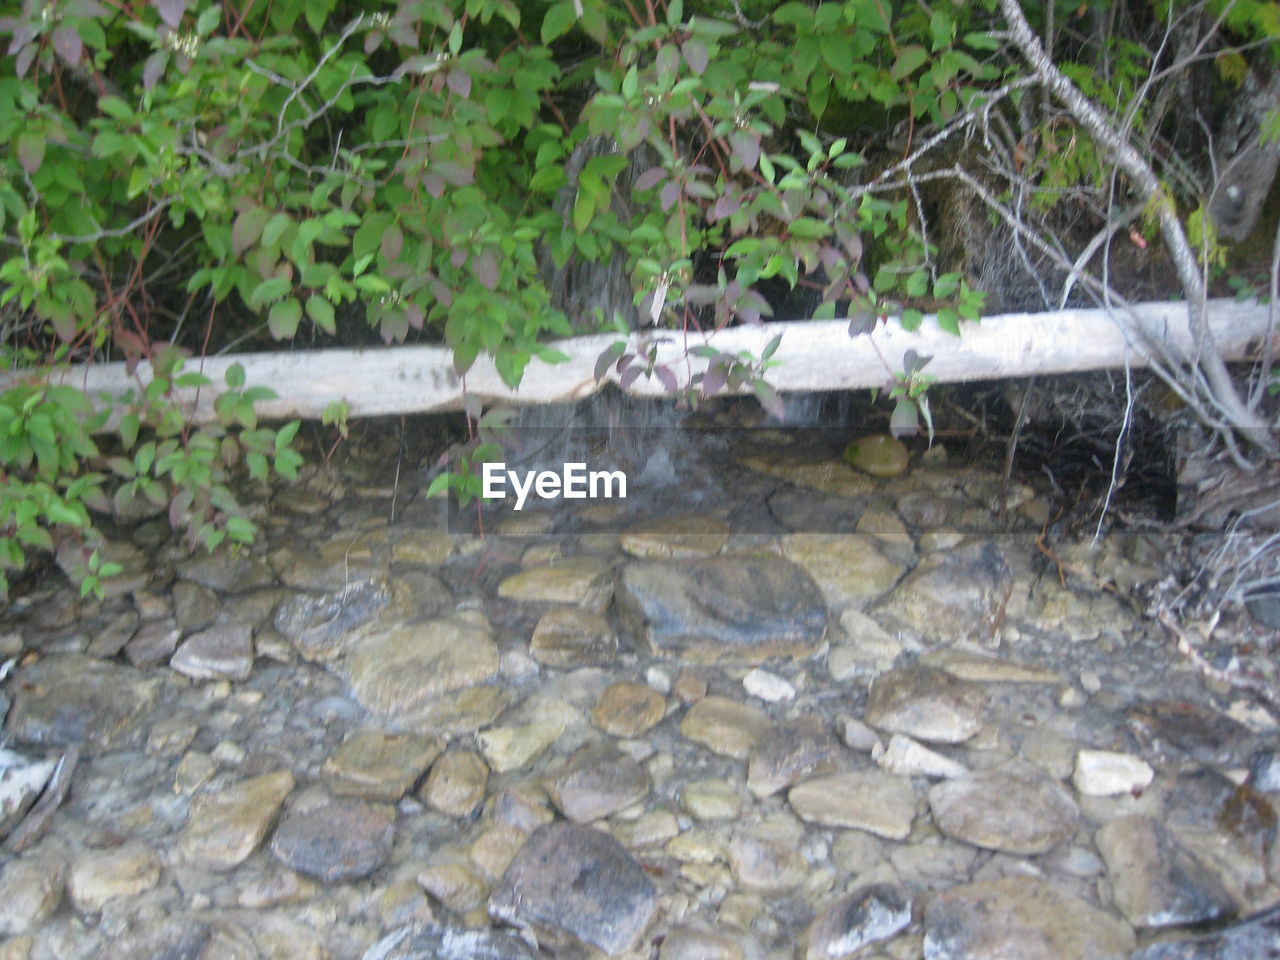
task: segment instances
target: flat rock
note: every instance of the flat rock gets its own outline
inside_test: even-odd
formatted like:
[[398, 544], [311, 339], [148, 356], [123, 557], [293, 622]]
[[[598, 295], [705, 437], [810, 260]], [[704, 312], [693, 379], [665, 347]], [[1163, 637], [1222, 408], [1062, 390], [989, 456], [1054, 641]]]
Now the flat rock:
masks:
[[1237, 909], [1234, 901], [1217, 877], [1179, 845], [1160, 822], [1149, 817], [1132, 814], [1110, 821], [1098, 831], [1095, 839], [1098, 850], [1106, 864], [1115, 903], [1131, 924], [1139, 928], [1158, 928], [1196, 924], [1230, 916]]
[[891, 733], [901, 733], [922, 741], [948, 744], [964, 742], [976, 735], [982, 724], [987, 698], [981, 687], [940, 670], [915, 664], [881, 674], [872, 685], [864, 717], [869, 725]]
[[529, 647], [529, 656], [542, 665], [557, 668], [569, 668], [610, 665], [617, 662], [619, 647], [618, 637], [603, 616], [577, 606], [557, 606], [546, 612], [534, 628]]
[[200, 552], [176, 565], [177, 574], [182, 579], [224, 594], [249, 591], [271, 585], [276, 580], [273, 573], [266, 563], [241, 549], [223, 547], [211, 553]]
[[37, 928], [56, 910], [62, 899], [65, 885], [66, 867], [62, 861], [47, 857], [33, 856], [9, 860], [0, 871], [0, 936], [11, 937], [24, 934]]
[[1154, 779], [1154, 771], [1144, 760], [1130, 754], [1110, 751], [1083, 749], [1078, 751], [1072, 781], [1074, 786], [1082, 794], [1088, 796], [1113, 796], [1132, 792], [1147, 787]]
[[1214, 933], [1153, 944], [1133, 954], [1129, 960], [1265, 960], [1275, 956], [1276, 944], [1280, 942], [1280, 908], [1274, 908]]
[[705, 779], [691, 782], [685, 785], [680, 791], [680, 801], [685, 810], [697, 820], [735, 819], [741, 814], [743, 803], [738, 791], [729, 781], [722, 779]]
[[136, 722], [149, 711], [156, 699], [157, 682], [134, 668], [78, 654], [45, 657], [18, 671], [13, 685], [14, 701], [7, 720], [7, 731], [14, 740], [39, 746], [62, 747], [79, 744], [91, 750], [101, 751], [125, 745], [140, 733]]
[[341, 534], [330, 540], [296, 547], [287, 546], [271, 553], [267, 560], [282, 583], [295, 589], [321, 591], [342, 591], [357, 581], [384, 579], [389, 567], [384, 544], [385, 533], [379, 531], [374, 534]]
[[1060, 682], [1060, 678], [1054, 671], [1032, 665], [1019, 663], [952, 647], [925, 651], [917, 661], [924, 665], [943, 670], [962, 679], [982, 683], [1006, 683], [1051, 684]]
[[499, 583], [498, 596], [509, 599], [575, 605], [600, 613], [606, 609], [613, 594], [613, 571], [609, 563], [601, 557], [583, 555], [528, 569], [512, 575]]
[[1012, 589], [1012, 575], [996, 543], [989, 540], [965, 541], [951, 550], [935, 552], [924, 557], [916, 568], [904, 579], [877, 610], [922, 638], [937, 643], [988, 641], [1003, 620], [1005, 606]]
[[879, 770], [867, 770], [820, 777], [797, 784], [789, 791], [788, 800], [793, 810], [802, 820], [822, 826], [862, 830], [894, 840], [904, 840], [910, 832], [916, 809], [916, 795], [910, 781]]
[[139, 668], [154, 666], [168, 661], [176, 649], [182, 633], [174, 621], [164, 620], [143, 624], [137, 633], [126, 645], [124, 649], [125, 656], [132, 665]]
[[1069, 792], [1056, 781], [1035, 768], [1021, 764], [1011, 765], [945, 781], [930, 788], [928, 796], [934, 820], [944, 834], [979, 847], [1026, 855], [1044, 853], [1073, 835], [1079, 818], [1079, 811]]
[[872, 884], [840, 898], [820, 910], [808, 929], [805, 960], [846, 960], [868, 945], [888, 938], [909, 926], [912, 918], [912, 900], [906, 889], [896, 884]]
[[395, 813], [392, 807], [351, 800], [337, 800], [303, 812], [288, 811], [271, 839], [272, 854], [289, 868], [329, 883], [355, 879], [371, 874], [390, 859], [395, 830]]
[[617, 840], [598, 830], [559, 822], [539, 827], [516, 856], [489, 898], [489, 912], [496, 918], [515, 925], [566, 934], [613, 957], [635, 948], [657, 912], [657, 893], [648, 876]]
[[670, 931], [664, 939], [658, 960], [755, 960], [760, 954], [745, 938], [718, 931], [708, 930], [690, 926], [680, 926]]
[[210, 628], [187, 638], [171, 657], [169, 664], [171, 668], [193, 679], [200, 680], [228, 679], [243, 682], [251, 675], [254, 657], [251, 627], [244, 625], [222, 625]]
[[396, 801], [411, 789], [444, 748], [439, 739], [409, 734], [401, 734], [374, 728], [366, 728], [352, 731], [325, 763], [322, 772], [327, 776], [330, 789], [335, 795], [359, 797], [373, 800]]
[[542, 955], [517, 935], [506, 931], [462, 929], [433, 923], [400, 927], [380, 939], [363, 954], [362, 960], [540, 960]]
[[622, 568], [617, 602], [628, 629], [643, 640], [655, 656], [687, 655], [699, 660], [739, 660], [757, 663], [774, 656], [808, 657], [818, 649], [826, 632], [827, 615], [820, 591], [801, 567], [773, 557], [717, 557], [682, 561], [632, 561]]
[[862, 609], [889, 591], [903, 574], [905, 566], [882, 553], [880, 539], [874, 535], [809, 533], [789, 534], [780, 540], [784, 556], [807, 571], [820, 588], [832, 610]]
[[930, 749], [903, 734], [893, 733], [887, 747], [878, 743], [872, 746], [871, 756], [883, 770], [905, 777], [951, 778], [962, 777], [968, 774], [968, 769], [962, 764]]
[[565, 817], [574, 822], [586, 824], [609, 816], [644, 799], [648, 795], [651, 785], [649, 775], [639, 763], [610, 744], [588, 744], [571, 755], [564, 769], [547, 778], [545, 785], [548, 796]]
[[736, 759], [746, 759], [753, 747], [762, 740], [770, 728], [769, 718], [760, 708], [723, 697], [712, 695], [699, 700], [689, 708], [680, 724], [681, 736], [701, 744], [718, 754]]
[[154, 887], [160, 878], [161, 864], [157, 856], [146, 846], [137, 842], [128, 842], [118, 847], [84, 852], [74, 859], [67, 874], [67, 895], [73, 906], [82, 913], [97, 913], [112, 899], [136, 895]]
[[178, 842], [178, 849], [184, 860], [203, 869], [219, 872], [231, 870], [250, 856], [259, 846], [275, 821], [278, 811], [294, 785], [294, 777], [288, 770], [282, 770], [246, 780], [216, 792], [198, 795], [192, 802], [184, 830]]
[[392, 560], [405, 564], [436, 567], [444, 563], [453, 551], [454, 543], [452, 536], [443, 530], [423, 529], [409, 531], [392, 545]]
[[317, 662], [326, 662], [336, 659], [347, 652], [347, 641], [352, 633], [380, 616], [393, 605], [393, 589], [384, 579], [354, 581], [338, 590], [324, 593], [299, 593], [279, 604], [274, 615], [273, 624], [279, 633], [290, 640], [299, 654], [305, 659]]
[[498, 668], [498, 653], [486, 624], [456, 617], [430, 620], [369, 635], [362, 640], [348, 661], [348, 673], [353, 692], [362, 705], [374, 712], [397, 719], [423, 707], [437, 697], [480, 684], [494, 676]]
[[679, 559], [710, 556], [719, 552], [728, 540], [729, 527], [724, 521], [706, 515], [690, 514], [668, 517], [660, 517], [643, 520], [627, 528], [619, 536], [619, 545], [624, 552], [641, 559]]
[[747, 787], [758, 798], [768, 797], [807, 777], [833, 772], [847, 759], [847, 755], [831, 732], [823, 723], [815, 718], [803, 718], [774, 727], [751, 749], [747, 777]]
[[536, 720], [525, 723], [490, 728], [480, 733], [477, 737], [483, 756], [491, 769], [499, 774], [523, 769], [531, 764], [555, 742], [565, 730], [564, 724], [557, 720]]
[[924, 908], [924, 960], [1122, 960], [1126, 960], [1134, 946], [1134, 933], [1128, 926], [1107, 913], [1061, 891], [1042, 879], [1017, 876], [953, 887], [935, 896]]
[[865, 496], [876, 491], [876, 481], [869, 476], [854, 472], [848, 464], [839, 459], [817, 460], [785, 455], [772, 454], [768, 456], [746, 457], [739, 460], [741, 465], [751, 470], [781, 479], [792, 484], [832, 495], [852, 498]]
[[488, 780], [489, 770], [481, 757], [472, 751], [462, 750], [451, 750], [443, 754], [433, 765], [419, 795], [427, 805], [453, 817], [466, 818], [473, 815], [483, 801]]
[[1180, 699], [1137, 702], [1126, 710], [1126, 724], [1144, 752], [1171, 760], [1189, 758], [1203, 764], [1221, 767], [1236, 765], [1244, 761], [1252, 738], [1249, 730], [1237, 721], [1208, 707]]
[[797, 692], [795, 686], [789, 681], [775, 673], [757, 667], [748, 672], [742, 680], [744, 690], [750, 695], [767, 702], [776, 703], [788, 702], [795, 699]]
[[44, 791], [57, 766], [57, 761], [30, 758], [14, 751], [0, 748], [0, 838], [7, 836], [14, 830]]
[[772, 838], [745, 831], [736, 831], [728, 844], [727, 857], [737, 883], [743, 890], [766, 895], [776, 895], [794, 889], [804, 882], [808, 872], [808, 865], [804, 857], [794, 846]]
[[634, 682], [624, 681], [611, 685], [601, 692], [591, 712], [592, 722], [603, 731], [614, 736], [629, 738], [640, 736], [661, 721], [665, 714], [666, 702], [662, 694], [648, 685]]

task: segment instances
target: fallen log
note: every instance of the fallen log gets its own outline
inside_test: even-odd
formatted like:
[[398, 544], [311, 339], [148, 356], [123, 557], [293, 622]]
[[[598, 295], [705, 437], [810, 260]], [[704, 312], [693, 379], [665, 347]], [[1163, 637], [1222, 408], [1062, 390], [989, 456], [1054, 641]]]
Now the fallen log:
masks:
[[[850, 338], [847, 321], [809, 321], [730, 328], [711, 335], [665, 331], [632, 333], [631, 349], [657, 342], [658, 362], [670, 364], [684, 383], [709, 363], [685, 350], [706, 343], [727, 354], [746, 350], [757, 357], [775, 335], [783, 335], [766, 379], [780, 392], [815, 392], [883, 386], [902, 366], [906, 350], [933, 357], [926, 372], [938, 382], [974, 381], [1147, 365], [1140, 338], [1159, 344], [1166, 362], [1192, 363], [1197, 349], [1189, 330], [1185, 302], [1139, 304], [1126, 314], [1127, 331], [1105, 310], [1087, 309], [996, 316], [965, 324], [959, 337], [940, 329], [932, 316], [911, 333], [890, 320], [868, 334]], [[351, 417], [461, 410], [466, 396], [521, 405], [573, 402], [620, 378], [612, 366], [599, 383], [593, 373], [599, 355], [623, 337], [604, 333], [551, 343], [569, 359], [555, 365], [532, 359], [517, 390], [506, 387], [489, 358], [479, 358], [464, 378], [455, 374], [450, 350], [441, 346], [314, 350], [216, 356], [188, 361], [187, 370], [199, 370], [212, 379], [215, 386], [176, 391], [176, 398], [196, 423], [214, 419], [213, 402], [223, 389], [225, 371], [235, 362], [244, 366], [248, 385], [269, 385], [278, 396], [257, 406], [263, 418], [319, 418], [332, 402], [345, 400]], [[1252, 357], [1269, 332], [1266, 306], [1216, 299], [1209, 303], [1209, 320], [1216, 347], [1226, 360]], [[55, 375], [56, 381], [79, 387], [92, 397], [121, 395], [149, 383], [151, 371], [145, 362], [131, 375], [123, 363], [97, 363], [72, 367]], [[628, 386], [632, 395], [659, 396], [666, 392], [659, 380], [641, 377]], [[0, 390], [18, 382], [18, 374], [0, 374]]]

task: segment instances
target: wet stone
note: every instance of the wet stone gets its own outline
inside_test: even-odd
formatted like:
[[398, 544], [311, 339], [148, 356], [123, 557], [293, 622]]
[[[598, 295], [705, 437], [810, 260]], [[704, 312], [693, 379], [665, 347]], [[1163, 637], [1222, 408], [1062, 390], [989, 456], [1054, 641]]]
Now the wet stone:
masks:
[[877, 483], [869, 476], [854, 472], [844, 461], [836, 459], [817, 460], [775, 455], [750, 457], [740, 459], [741, 465], [751, 470], [781, 479], [795, 485], [838, 496], [851, 498], [864, 496], [875, 491]]
[[564, 730], [564, 724], [553, 720], [541, 720], [520, 724], [491, 728], [480, 733], [477, 738], [486, 762], [494, 772], [505, 773], [523, 769], [531, 764], [557, 740]]
[[170, 667], [195, 680], [210, 680], [227, 679], [244, 682], [251, 675], [254, 657], [251, 628], [243, 625], [228, 625], [214, 627], [188, 637], [178, 648], [170, 660]]
[[483, 903], [488, 892], [488, 888], [484, 881], [471, 866], [465, 863], [444, 863], [431, 866], [419, 872], [417, 882], [425, 891], [451, 911], [462, 914], [475, 909]]
[[287, 771], [278, 771], [241, 782], [217, 792], [198, 795], [192, 803], [185, 828], [178, 842], [178, 850], [187, 862], [206, 870], [227, 871], [242, 863], [259, 847], [276, 818], [278, 811], [294, 785], [293, 775]]
[[60, 747], [81, 744], [92, 750], [104, 750], [124, 745], [141, 733], [137, 721], [149, 711], [155, 701], [158, 683], [133, 668], [77, 654], [68, 654], [44, 658], [17, 672], [13, 705], [8, 717], [7, 731], [15, 741], [41, 746]]
[[1234, 720], [1209, 708], [1183, 700], [1160, 700], [1133, 704], [1126, 711], [1127, 726], [1145, 752], [1153, 752], [1170, 760], [1187, 758], [1212, 766], [1229, 766], [1238, 763], [1246, 754], [1250, 738], [1248, 729]]
[[304, 812], [288, 811], [271, 839], [272, 854], [289, 868], [329, 883], [359, 878], [371, 874], [388, 860], [391, 853], [395, 829], [394, 811], [391, 807], [347, 800], [338, 800]]
[[1066, 789], [1035, 768], [1018, 764], [944, 781], [931, 788], [928, 797], [935, 822], [944, 834], [980, 847], [1025, 855], [1044, 853], [1073, 835], [1079, 818], [1078, 808]]
[[337, 591], [323, 594], [301, 593], [281, 603], [275, 613], [273, 623], [277, 631], [292, 642], [300, 655], [309, 660], [323, 662], [340, 657], [346, 650], [345, 640], [354, 631], [378, 617], [392, 601], [392, 591], [388, 584], [380, 580], [363, 580], [351, 584]]
[[387, 563], [382, 554], [381, 543], [366, 536], [340, 536], [329, 541], [311, 545], [304, 549], [296, 550], [289, 546], [275, 551], [268, 558], [271, 565], [282, 582], [295, 589], [321, 591], [341, 591], [357, 581], [384, 579], [387, 573]]
[[977, 540], [963, 543], [951, 550], [929, 554], [906, 576], [878, 610], [926, 640], [945, 643], [959, 641], [988, 642], [1003, 620], [1005, 606], [1012, 589], [1012, 576], [998, 546], [992, 541]]
[[914, 664], [880, 675], [872, 685], [865, 713], [866, 723], [890, 733], [901, 733], [922, 741], [949, 744], [963, 742], [975, 736], [982, 724], [987, 698], [981, 687], [937, 669]]
[[492, 724], [511, 702], [511, 694], [499, 686], [491, 684], [469, 687], [437, 697], [425, 704], [410, 717], [397, 718], [398, 725], [429, 735], [444, 734], [462, 735], [469, 734]]
[[912, 916], [912, 901], [907, 891], [900, 886], [888, 884], [874, 884], [862, 888], [833, 902], [820, 910], [808, 930], [805, 960], [844, 960], [868, 945], [892, 936], [909, 926]]
[[268, 586], [274, 583], [275, 579], [269, 567], [259, 559], [241, 550], [223, 548], [212, 553], [202, 551], [177, 564], [176, 569], [181, 579], [223, 594], [243, 592]]
[[640, 736], [661, 721], [665, 714], [665, 700], [662, 694], [645, 684], [624, 681], [611, 685], [601, 692], [591, 712], [592, 722], [603, 731], [614, 736], [629, 738]]
[[909, 454], [904, 444], [894, 436], [882, 434], [863, 437], [850, 443], [844, 451], [844, 459], [853, 468], [874, 477], [889, 478], [900, 476], [908, 470]]
[[365, 799], [395, 801], [410, 790], [444, 748], [438, 739], [366, 728], [349, 733], [323, 767], [331, 791], [336, 795], [360, 797]]
[[111, 899], [136, 895], [154, 887], [160, 878], [161, 864], [155, 854], [143, 844], [132, 842], [114, 848], [81, 853], [72, 863], [67, 876], [67, 895], [73, 906], [82, 913], [98, 913]]
[[782, 893], [793, 889], [804, 882], [808, 869], [804, 856], [792, 846], [770, 838], [743, 831], [737, 831], [728, 845], [727, 856], [737, 883], [747, 891], [769, 895]]
[[1060, 682], [1058, 675], [1050, 670], [1032, 665], [1023, 664], [949, 647], [925, 652], [919, 658], [919, 664], [943, 670], [962, 679], [982, 683], [1004, 683], [1051, 684]]
[[908, 836], [915, 816], [916, 796], [910, 781], [878, 770], [869, 770], [830, 775], [805, 781], [791, 788], [787, 798], [791, 807], [802, 820], [822, 826], [863, 830], [889, 839], [902, 840]]
[[746, 785], [757, 798], [764, 798], [783, 790], [804, 778], [835, 771], [841, 764], [845, 755], [838, 742], [822, 722], [814, 718], [805, 718], [783, 724], [771, 729], [751, 750]]
[[598, 830], [556, 822], [537, 829], [517, 855], [489, 899], [490, 914], [511, 924], [567, 934], [612, 956], [634, 949], [658, 910], [656, 889], [643, 870], [616, 840]]
[[364, 953], [362, 960], [540, 960], [541, 954], [516, 934], [502, 931], [463, 929], [431, 923], [401, 927], [384, 936]]
[[684, 786], [680, 794], [681, 804], [690, 815], [699, 820], [728, 820], [735, 819], [741, 814], [743, 803], [738, 791], [731, 783], [722, 779], [707, 779], [690, 782]]
[[412, 565], [436, 567], [444, 563], [452, 552], [454, 544], [451, 534], [438, 530], [421, 530], [410, 533], [392, 545], [392, 559], [397, 562]]
[[718, 696], [707, 696], [693, 704], [686, 713], [680, 725], [681, 736], [698, 743], [718, 754], [736, 759], [746, 759], [753, 747], [762, 740], [770, 729], [769, 717], [760, 708]]
[[577, 556], [542, 566], [531, 568], [512, 575], [501, 582], [498, 588], [498, 596], [508, 599], [576, 605], [598, 613], [605, 610], [613, 594], [613, 571], [607, 560], [594, 556]]
[[35, 929], [56, 910], [63, 897], [66, 869], [61, 861], [45, 857], [32, 856], [9, 860], [0, 871], [0, 936], [10, 937], [27, 933]]
[[0, 748], [0, 838], [8, 835], [22, 820], [44, 790], [56, 767], [58, 761], [30, 758], [14, 751]]
[[1212, 934], [1190, 937], [1153, 944], [1133, 954], [1129, 960], [1265, 960], [1275, 957], [1276, 944], [1280, 942], [1280, 908], [1273, 908], [1259, 915], [1240, 922]]
[[618, 639], [606, 620], [598, 614], [575, 606], [560, 606], [548, 611], [535, 626], [529, 646], [529, 656], [542, 665], [557, 668], [570, 668], [595, 665], [607, 665], [616, 662], [619, 648]]
[[1136, 815], [1117, 818], [1104, 825], [1095, 836], [1098, 850], [1106, 864], [1116, 906], [1136, 928], [1157, 928], [1194, 924], [1218, 919], [1233, 914], [1236, 904], [1217, 878], [1178, 844], [1160, 822], [1149, 817]]
[[1042, 879], [1020, 876], [953, 887], [934, 897], [924, 908], [924, 960], [994, 960], [1007, 957], [1022, 960], [1126, 960], [1135, 943], [1132, 929], [1107, 913], [1061, 891]]
[[425, 804], [450, 816], [462, 818], [471, 817], [483, 802], [489, 771], [483, 760], [474, 752], [463, 750], [449, 750], [433, 764], [419, 795]]
[[365, 637], [350, 657], [348, 671], [352, 689], [360, 703], [371, 711], [400, 720], [407, 714], [423, 707], [436, 697], [482, 683], [494, 676], [498, 668], [498, 655], [487, 625], [463, 618], [446, 618], [398, 627]]
[[727, 659], [757, 662], [776, 656], [809, 656], [819, 647], [825, 633], [827, 617], [821, 595], [811, 578], [798, 566], [776, 558], [717, 557], [708, 559], [677, 561], [631, 561], [622, 569], [617, 598], [624, 622], [658, 656], [687, 654], [697, 659], [714, 660]]
[[221, 605], [217, 594], [205, 587], [192, 583], [182, 581], [175, 584], [173, 588], [174, 616], [176, 624], [185, 632], [197, 631], [213, 624], [217, 618]]
[[861, 610], [891, 589], [904, 572], [904, 565], [882, 553], [880, 539], [873, 535], [835, 535], [819, 533], [795, 533], [782, 538], [783, 555], [807, 571], [820, 588], [832, 610], [851, 608]]
[[315, 883], [290, 870], [273, 870], [266, 875], [243, 886], [237, 899], [240, 906], [252, 909], [264, 909], [283, 904], [298, 903], [311, 899], [315, 895], [317, 888]]
[[548, 795], [557, 808], [571, 821], [584, 824], [599, 820], [642, 800], [648, 795], [651, 785], [648, 773], [633, 759], [608, 744], [591, 744], [581, 748], [570, 757], [565, 768], [546, 779], [545, 785]]

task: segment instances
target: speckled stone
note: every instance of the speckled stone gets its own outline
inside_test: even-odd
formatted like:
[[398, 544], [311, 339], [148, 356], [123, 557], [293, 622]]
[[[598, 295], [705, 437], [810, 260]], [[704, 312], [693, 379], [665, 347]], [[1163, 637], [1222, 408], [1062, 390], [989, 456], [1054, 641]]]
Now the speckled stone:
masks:
[[574, 606], [557, 606], [546, 612], [534, 628], [529, 647], [529, 656], [542, 665], [557, 668], [572, 668], [595, 665], [608, 665], [617, 661], [619, 649], [618, 638], [606, 620], [599, 614]]
[[1079, 811], [1069, 791], [1037, 769], [1026, 765], [1018, 764], [947, 780], [931, 788], [928, 795], [935, 823], [947, 835], [979, 847], [1024, 855], [1044, 853], [1073, 835], [1079, 818]]
[[336, 800], [303, 812], [290, 811], [285, 814], [271, 841], [271, 852], [289, 868], [329, 883], [354, 879], [370, 875], [387, 861], [391, 853], [395, 829], [394, 809], [388, 806], [348, 800]]
[[909, 926], [912, 918], [912, 899], [905, 888], [890, 884], [871, 884], [836, 900], [821, 909], [808, 929], [805, 960], [843, 960], [854, 955], [868, 945], [888, 938]]
[[549, 797], [566, 818], [577, 823], [589, 823], [611, 815], [644, 799], [650, 791], [650, 778], [642, 766], [610, 744], [588, 744], [577, 751], [569, 758], [566, 766], [546, 779], [545, 786]]
[[601, 692], [591, 712], [592, 722], [603, 731], [614, 736], [629, 738], [637, 737], [649, 730], [663, 719], [665, 712], [665, 699], [659, 692], [645, 684], [624, 681], [611, 685]]
[[84, 852], [74, 859], [67, 874], [67, 894], [72, 905], [81, 913], [98, 913], [110, 900], [139, 894], [156, 886], [161, 874], [161, 864], [155, 853], [148, 847], [138, 842], [129, 842], [117, 847]]
[[755, 745], [761, 741], [770, 729], [769, 717], [760, 708], [718, 696], [708, 696], [693, 704], [688, 710], [680, 725], [680, 732], [685, 738], [701, 744], [716, 753], [736, 759], [745, 759]]
[[489, 774], [488, 768], [479, 755], [468, 750], [451, 750], [443, 754], [433, 765], [419, 795], [427, 805], [450, 816], [461, 818], [471, 817], [483, 802]]
[[407, 734], [400, 734], [376, 728], [365, 728], [352, 731], [325, 764], [322, 771], [328, 778], [330, 788], [336, 795], [360, 797], [373, 800], [395, 801], [411, 789], [444, 748], [439, 739]]
[[251, 628], [244, 625], [224, 625], [213, 627], [188, 637], [177, 649], [170, 660], [170, 667], [195, 680], [212, 680], [227, 679], [237, 681], [247, 680], [251, 674], [254, 657]]
[[549, 564], [524, 570], [505, 579], [499, 584], [498, 595], [507, 599], [577, 605], [596, 612], [603, 612], [613, 594], [613, 573], [609, 563], [600, 557], [586, 555], [572, 557]]
[[179, 853], [187, 862], [211, 871], [230, 871], [250, 856], [258, 847], [275, 821], [278, 811], [295, 784], [293, 776], [287, 769], [246, 780], [216, 792], [198, 795], [192, 803], [185, 828], [178, 842]]
[[981, 727], [987, 696], [980, 686], [935, 669], [913, 664], [881, 675], [873, 682], [865, 713], [865, 721], [872, 726], [890, 733], [901, 733], [922, 741], [940, 743], [960, 743], [972, 738]]
[[791, 788], [787, 800], [800, 819], [823, 826], [864, 830], [890, 839], [901, 840], [908, 836], [915, 814], [916, 796], [910, 781], [878, 770], [869, 770], [820, 777], [802, 782]]

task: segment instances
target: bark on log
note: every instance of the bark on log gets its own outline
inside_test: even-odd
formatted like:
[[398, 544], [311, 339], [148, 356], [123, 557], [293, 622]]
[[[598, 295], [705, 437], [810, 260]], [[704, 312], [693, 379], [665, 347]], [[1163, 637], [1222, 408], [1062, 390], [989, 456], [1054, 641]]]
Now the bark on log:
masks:
[[[708, 337], [689, 334], [688, 347], [708, 343], [723, 352], [751, 351], [757, 357], [773, 336], [784, 334], [767, 381], [782, 392], [814, 392], [883, 386], [902, 365], [906, 350], [934, 357], [925, 371], [939, 382], [972, 381], [1145, 365], [1141, 350], [1106, 311], [1077, 309], [1050, 313], [1002, 315], [963, 325], [960, 338], [939, 329], [931, 316], [913, 333], [890, 320], [870, 334], [849, 338], [847, 321], [811, 321], [731, 328]], [[593, 379], [597, 357], [621, 337], [607, 333], [552, 343], [571, 359], [555, 366], [533, 359], [518, 390], [507, 389], [490, 360], [480, 357], [463, 381], [454, 373], [450, 350], [433, 345], [379, 349], [300, 351], [221, 356], [189, 361], [186, 369], [203, 371], [215, 386], [177, 392], [181, 402], [196, 422], [213, 420], [213, 402], [223, 388], [225, 370], [234, 362], [244, 365], [248, 385], [269, 385], [279, 397], [257, 405], [264, 418], [320, 418], [329, 403], [346, 400], [352, 417], [461, 410], [466, 393], [490, 403], [500, 401], [519, 405], [570, 402], [589, 396], [618, 376], [611, 366], [603, 383]], [[1218, 299], [1207, 304], [1212, 336], [1226, 359], [1252, 357], [1269, 332], [1266, 307]], [[1185, 302], [1139, 304], [1131, 312], [1129, 321], [1185, 363], [1194, 362], [1196, 341], [1189, 329]], [[93, 398], [101, 392], [115, 396], [148, 383], [151, 371], [145, 363], [131, 376], [123, 363], [101, 363], [71, 368], [56, 376], [57, 381], [82, 388]], [[659, 362], [671, 363], [683, 382], [706, 368], [707, 360], [684, 355], [685, 340], [679, 332], [632, 333], [632, 347], [659, 338]], [[659, 381], [639, 378], [627, 392], [657, 397], [666, 393]], [[0, 374], [0, 389], [6, 389], [20, 378]]]

